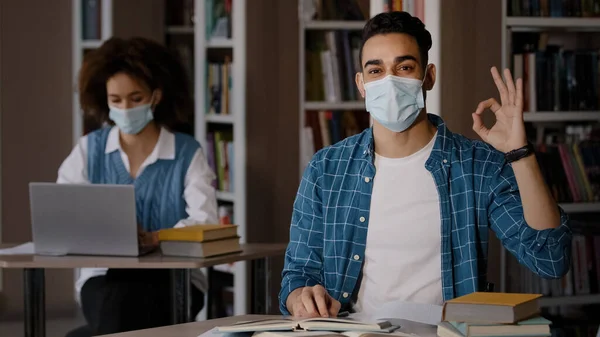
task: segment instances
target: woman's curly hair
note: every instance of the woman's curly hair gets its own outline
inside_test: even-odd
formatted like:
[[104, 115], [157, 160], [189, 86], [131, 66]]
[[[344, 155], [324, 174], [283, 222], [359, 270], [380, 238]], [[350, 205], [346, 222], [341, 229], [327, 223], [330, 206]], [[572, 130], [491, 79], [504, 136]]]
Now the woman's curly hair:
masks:
[[106, 84], [111, 77], [118, 73], [124, 73], [132, 77], [148, 87], [152, 91], [158, 89], [162, 90], [162, 97], [154, 110], [154, 122], [174, 132], [193, 133], [193, 102], [188, 75], [177, 55], [164, 46], [146, 38], [136, 37], [128, 39], [117, 38], [113, 37], [105, 42], [97, 49], [86, 54], [79, 74], [78, 85], [80, 106], [83, 111], [85, 133], [93, 131], [102, 127], [103, 123], [113, 124], [109, 117]]

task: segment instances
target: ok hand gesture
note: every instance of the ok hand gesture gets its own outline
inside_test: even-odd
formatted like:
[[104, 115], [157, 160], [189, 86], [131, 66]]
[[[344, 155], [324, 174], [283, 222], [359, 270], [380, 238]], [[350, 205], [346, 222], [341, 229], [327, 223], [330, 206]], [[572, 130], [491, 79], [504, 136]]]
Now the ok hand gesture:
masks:
[[[481, 138], [484, 141], [491, 145], [499, 151], [505, 153], [525, 146], [527, 142], [523, 117], [523, 83], [521, 78], [516, 80], [516, 87], [509, 69], [504, 70], [505, 81], [503, 80], [496, 67], [491, 67], [491, 73], [500, 95], [501, 104], [498, 103], [495, 98], [490, 98], [484, 101], [480, 102], [476, 110], [472, 115], [473, 119], [473, 129]], [[490, 130], [483, 124], [481, 115], [486, 109], [490, 109], [496, 115], [496, 122]]]

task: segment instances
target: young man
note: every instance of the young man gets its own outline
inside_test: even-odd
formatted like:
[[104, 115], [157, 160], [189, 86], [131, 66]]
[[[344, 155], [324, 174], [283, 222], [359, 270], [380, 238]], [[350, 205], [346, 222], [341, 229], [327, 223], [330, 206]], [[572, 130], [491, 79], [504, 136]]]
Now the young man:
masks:
[[[402, 12], [381, 13], [368, 22], [363, 31], [361, 58], [362, 72], [356, 74], [356, 83], [373, 118], [373, 127], [318, 152], [305, 170], [294, 205], [280, 296], [280, 308], [283, 313], [298, 316], [336, 316], [341, 307], [369, 313], [385, 302], [402, 301], [437, 304], [455, 297], [484, 289], [486, 282], [488, 236], [490, 227], [505, 246], [519, 261], [541, 277], [557, 278], [569, 271], [571, 234], [567, 217], [552, 198], [540, 172], [532, 147], [527, 142], [522, 114], [522, 80], [518, 79], [515, 84], [508, 69], [504, 73], [505, 81], [494, 67], [491, 72], [500, 94], [501, 104], [492, 98], [481, 102], [473, 114], [473, 128], [484, 142], [471, 140], [449, 131], [440, 117], [426, 114], [424, 93], [434, 87], [436, 66], [427, 62], [432, 38], [419, 19]], [[495, 113], [497, 121], [490, 130], [483, 125], [481, 115], [487, 108]]]

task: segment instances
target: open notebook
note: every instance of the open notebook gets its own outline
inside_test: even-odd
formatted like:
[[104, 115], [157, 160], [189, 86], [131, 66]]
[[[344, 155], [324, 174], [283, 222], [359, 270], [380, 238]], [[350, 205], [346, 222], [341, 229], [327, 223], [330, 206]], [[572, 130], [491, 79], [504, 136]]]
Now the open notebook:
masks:
[[277, 331], [354, 331], [375, 332], [388, 333], [400, 328], [393, 325], [388, 321], [378, 321], [368, 322], [350, 318], [320, 318], [298, 319], [289, 317], [278, 319], [264, 319], [239, 322], [232, 325], [218, 327], [217, 331], [225, 333], [250, 332]]

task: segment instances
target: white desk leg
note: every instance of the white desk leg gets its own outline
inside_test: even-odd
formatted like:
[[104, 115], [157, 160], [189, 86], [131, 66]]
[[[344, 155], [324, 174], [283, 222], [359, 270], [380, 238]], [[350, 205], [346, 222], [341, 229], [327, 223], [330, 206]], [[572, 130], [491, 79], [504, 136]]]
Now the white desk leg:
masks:
[[25, 313], [24, 322], [25, 337], [45, 337], [46, 332], [45, 327], [45, 274], [44, 269], [24, 269], [24, 315]]

